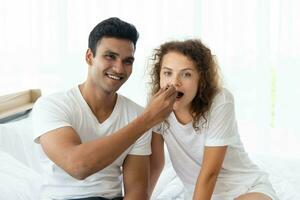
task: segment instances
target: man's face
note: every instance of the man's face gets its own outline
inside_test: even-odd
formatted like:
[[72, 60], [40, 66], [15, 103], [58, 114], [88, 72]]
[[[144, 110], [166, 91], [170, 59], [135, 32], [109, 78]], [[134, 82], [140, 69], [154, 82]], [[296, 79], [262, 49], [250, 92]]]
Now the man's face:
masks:
[[103, 37], [97, 46], [96, 53], [94, 57], [92, 52], [89, 48], [86, 54], [86, 59], [89, 65], [89, 73], [88, 78], [96, 88], [101, 90], [102, 92], [110, 94], [116, 92], [130, 76], [132, 71], [132, 67], [134, 60], [134, 44], [130, 40], [113, 38], [114, 37]]

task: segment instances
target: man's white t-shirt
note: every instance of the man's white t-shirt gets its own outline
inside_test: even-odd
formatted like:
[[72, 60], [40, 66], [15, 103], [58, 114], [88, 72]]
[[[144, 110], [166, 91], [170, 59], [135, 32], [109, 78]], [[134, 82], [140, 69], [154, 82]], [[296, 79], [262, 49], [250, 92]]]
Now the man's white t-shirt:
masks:
[[168, 124], [164, 122], [154, 127], [153, 131], [162, 134], [170, 156], [173, 167], [179, 177], [183, 183], [185, 187], [187, 199], [191, 199], [193, 194], [195, 185], [201, 168], [205, 146], [228, 146], [225, 158], [217, 180], [212, 199], [228, 199], [225, 197], [232, 197], [245, 192], [252, 187], [256, 179], [267, 174], [262, 171], [249, 159], [248, 155], [245, 151], [239, 136], [236, 121], [234, 107], [234, 99], [230, 92], [224, 88], [215, 96], [207, 119], [208, 125], [196, 132], [191, 123], [183, 125], [177, 119], [173, 112], [167, 119]]
[[[78, 87], [74, 87], [69, 91], [58, 93], [45, 97], [40, 98], [36, 103], [33, 110], [34, 132], [34, 138], [35, 142], [39, 143], [39, 137], [44, 134], [52, 130], [63, 127], [69, 126], [73, 128], [79, 136], [83, 143], [103, 137], [111, 134], [125, 126], [134, 119], [142, 112], [143, 108], [125, 97], [119, 94], [113, 111], [109, 117], [103, 123], [99, 123], [97, 119], [84, 99]], [[77, 180], [68, 174], [48, 158], [42, 149], [40, 144], [38, 149], [43, 170], [43, 184], [41, 193], [42, 199], [62, 199], [81, 198], [95, 196], [100, 196], [110, 198], [122, 196], [122, 174], [121, 167], [125, 158], [128, 154], [137, 155], [151, 155], [151, 132], [149, 131], [141, 137], [110, 165], [98, 172], [90, 176], [83, 180]]]

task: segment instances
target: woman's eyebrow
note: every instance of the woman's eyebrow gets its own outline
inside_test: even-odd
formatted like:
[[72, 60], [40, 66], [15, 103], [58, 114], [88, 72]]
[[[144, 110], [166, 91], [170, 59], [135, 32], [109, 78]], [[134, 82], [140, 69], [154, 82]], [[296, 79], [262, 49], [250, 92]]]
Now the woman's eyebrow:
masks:
[[[183, 69], [179, 70], [181, 71], [187, 71], [188, 70], [195, 71], [195, 69], [191, 67], [188, 67]], [[171, 70], [171, 71], [174, 69], [167, 67], [163, 66], [162, 69]]]

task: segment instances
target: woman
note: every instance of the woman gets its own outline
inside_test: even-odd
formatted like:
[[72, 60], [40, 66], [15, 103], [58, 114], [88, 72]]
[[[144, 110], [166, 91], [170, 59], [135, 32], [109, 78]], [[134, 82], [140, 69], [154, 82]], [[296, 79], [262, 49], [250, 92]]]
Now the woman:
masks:
[[238, 132], [234, 109], [234, 100], [232, 94], [226, 89], [221, 87], [217, 64], [210, 50], [198, 40], [188, 40], [184, 41], [173, 41], [163, 44], [155, 50], [153, 58], [154, 64], [151, 72], [152, 96], [161, 88], [172, 85], [176, 88], [177, 94], [176, 101], [173, 106], [173, 111], [165, 121], [153, 128], [151, 164], [151, 190], [153, 190], [164, 164], [164, 154], [163, 147], [165, 141], [175, 171], [183, 183], [185, 190], [185, 199], [202, 200], [278, 200], [266, 173], [259, 169], [249, 158], [245, 151]]

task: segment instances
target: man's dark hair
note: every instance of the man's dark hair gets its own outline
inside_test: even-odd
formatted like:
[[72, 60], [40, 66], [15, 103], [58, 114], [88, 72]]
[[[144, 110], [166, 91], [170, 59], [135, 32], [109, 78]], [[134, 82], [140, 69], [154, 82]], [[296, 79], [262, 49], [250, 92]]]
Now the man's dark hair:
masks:
[[139, 34], [134, 25], [131, 24], [121, 20], [120, 19], [116, 17], [112, 17], [105, 20], [96, 25], [92, 31], [90, 33], [89, 37], [88, 46], [91, 50], [94, 57], [96, 54], [96, 49], [98, 44], [104, 36], [105, 37], [112, 37], [122, 39], [127, 39], [133, 42], [135, 49], [137, 40], [138, 40]]

